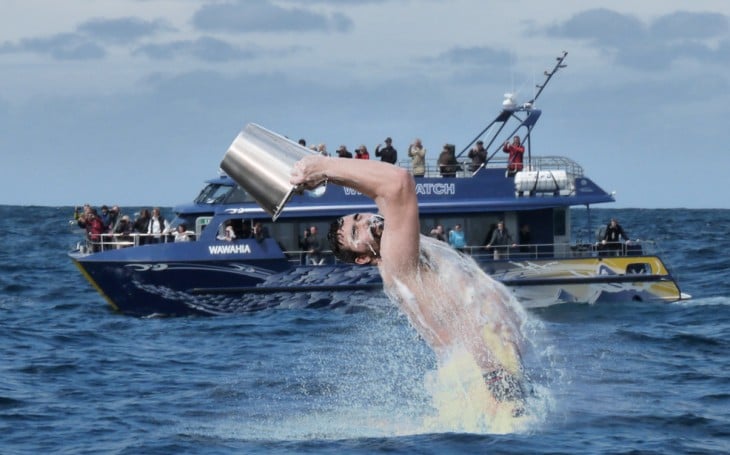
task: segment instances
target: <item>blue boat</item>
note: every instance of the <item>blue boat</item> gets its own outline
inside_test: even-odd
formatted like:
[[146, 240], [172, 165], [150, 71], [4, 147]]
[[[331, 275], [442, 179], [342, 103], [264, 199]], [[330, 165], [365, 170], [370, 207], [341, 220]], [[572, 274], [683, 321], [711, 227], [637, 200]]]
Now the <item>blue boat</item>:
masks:
[[[419, 200], [422, 233], [429, 235], [434, 226], [461, 226], [466, 237], [462, 252], [472, 256], [486, 272], [509, 287], [525, 307], [532, 308], [572, 302], [597, 303], [628, 300], [673, 302], [687, 298], [658, 254], [654, 241], [623, 242], [608, 250], [602, 243], [576, 243], [571, 240], [571, 207], [586, 207], [588, 217], [592, 205], [613, 202], [615, 198], [586, 176], [582, 167], [568, 157], [532, 155], [531, 146], [533, 129], [542, 113], [533, 104], [555, 73], [565, 66], [563, 52], [531, 101], [518, 106], [508, 94], [496, 118], [458, 154], [453, 176], [443, 176], [437, 162], [427, 162], [425, 176], [414, 180]], [[144, 241], [146, 234], [123, 236], [108, 234], [83, 239], [69, 255], [80, 271], [117, 312], [137, 316], [160, 315], [219, 314], [254, 311], [274, 307], [352, 307], [381, 299], [372, 298], [382, 294], [382, 283], [376, 268], [341, 263], [325, 250], [321, 265], [308, 263], [301, 244], [304, 231], [313, 226], [326, 233], [333, 219], [349, 213], [378, 211], [372, 200], [350, 189], [330, 184], [323, 195], [294, 195], [274, 222], [250, 195], [225, 174], [208, 181], [194, 202], [175, 207], [172, 228], [184, 223], [190, 230], [190, 242], [174, 242], [172, 235], [163, 235], [154, 243]], [[512, 173], [502, 151], [504, 140], [520, 134], [525, 148], [523, 169]], [[490, 230], [501, 220], [514, 237], [514, 244], [487, 248]], [[471, 147], [480, 139], [489, 153], [487, 162], [474, 169], [466, 158]], [[530, 241], [519, 241], [518, 232], [529, 225]], [[265, 226], [259, 236], [251, 234], [257, 222]], [[234, 231], [236, 240], [225, 240], [225, 228]], [[400, 166], [410, 167], [410, 162], [398, 162]]]

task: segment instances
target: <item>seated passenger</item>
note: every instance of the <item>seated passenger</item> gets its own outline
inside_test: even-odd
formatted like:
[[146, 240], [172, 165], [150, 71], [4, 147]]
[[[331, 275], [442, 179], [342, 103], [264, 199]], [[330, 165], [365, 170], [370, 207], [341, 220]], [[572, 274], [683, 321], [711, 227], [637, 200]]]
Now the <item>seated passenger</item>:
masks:
[[184, 222], [178, 225], [176, 230], [174, 234], [174, 242], [190, 242], [190, 233], [187, 229], [187, 226]]
[[237, 238], [233, 228], [231, 220], [226, 220], [222, 226], [222, 230], [217, 237], [218, 240], [231, 241], [235, 240]]
[[268, 227], [267, 229], [261, 222], [255, 222], [253, 229], [252, 237], [256, 239], [258, 242], [262, 242], [264, 239], [269, 237]]

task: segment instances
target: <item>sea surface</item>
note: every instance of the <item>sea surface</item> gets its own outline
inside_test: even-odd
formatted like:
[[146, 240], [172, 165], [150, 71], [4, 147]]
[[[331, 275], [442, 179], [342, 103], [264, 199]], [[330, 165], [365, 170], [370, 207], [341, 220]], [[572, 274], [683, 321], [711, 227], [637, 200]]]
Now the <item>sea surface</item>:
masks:
[[[665, 260], [691, 300], [671, 304], [627, 302], [601, 305], [573, 304], [528, 311], [535, 328], [531, 336], [539, 358], [544, 404], [527, 430], [507, 434], [472, 433], [423, 424], [431, 410], [423, 379], [436, 367], [431, 352], [384, 297], [374, 299], [371, 306], [307, 309], [276, 308], [254, 313], [212, 317], [136, 318], [115, 314], [65, 255], [80, 237], [68, 223], [73, 208], [0, 206], [0, 353], [0, 454], [122, 454], [335, 453], [470, 453], [647, 453], [729, 453], [730, 445], [730, 210], [591, 209], [594, 228], [615, 215], [633, 238], [658, 240]], [[593, 228], [585, 223], [586, 210], [573, 211], [575, 237], [590, 242]]]

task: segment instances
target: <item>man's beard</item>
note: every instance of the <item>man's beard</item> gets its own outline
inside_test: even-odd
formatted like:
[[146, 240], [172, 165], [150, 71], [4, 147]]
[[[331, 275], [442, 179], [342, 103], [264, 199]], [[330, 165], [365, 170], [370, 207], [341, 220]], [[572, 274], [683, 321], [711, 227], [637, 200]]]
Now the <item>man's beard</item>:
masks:
[[368, 231], [370, 235], [371, 241], [367, 242], [367, 246], [370, 250], [374, 257], [379, 256], [380, 246], [381, 239], [384, 227], [384, 218], [380, 215], [375, 215], [371, 216], [368, 220], [369, 227]]
[[369, 230], [372, 237], [375, 240], [379, 243], [382, 236], [383, 231], [384, 227], [384, 216], [377, 214], [370, 216], [369, 221]]

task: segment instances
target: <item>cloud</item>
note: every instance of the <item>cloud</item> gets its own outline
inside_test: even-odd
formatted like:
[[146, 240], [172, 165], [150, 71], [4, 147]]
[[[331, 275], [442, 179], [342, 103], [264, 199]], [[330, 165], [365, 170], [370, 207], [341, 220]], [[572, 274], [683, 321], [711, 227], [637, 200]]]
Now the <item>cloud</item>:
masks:
[[151, 36], [161, 31], [174, 29], [160, 21], [148, 21], [132, 17], [126, 17], [124, 18], [109, 19], [97, 18], [85, 22], [77, 27], [77, 32], [94, 39], [109, 43], [117, 44], [126, 43], [138, 40], [145, 37]]
[[183, 40], [160, 44], [149, 44], [140, 47], [133, 52], [133, 56], [141, 54], [153, 59], [168, 60], [177, 57], [184, 57], [191, 56], [203, 61], [214, 62], [220, 62], [244, 59], [250, 59], [255, 57], [261, 52], [258, 48], [251, 46], [247, 48], [232, 45], [224, 41], [210, 37], [203, 37], [196, 40]]
[[288, 31], [293, 32], [320, 31], [325, 32], [329, 31], [346, 32], [352, 28], [353, 24], [351, 19], [340, 13], [336, 13], [330, 16], [315, 13], [303, 8], [283, 8], [264, 0], [240, 0], [231, 2], [203, 6], [193, 15], [192, 22], [195, 27], [207, 31], [222, 31], [243, 33], [252, 32], [277, 32]]
[[[473, 46], [467, 47], [455, 46], [433, 57], [424, 58], [420, 60], [430, 67], [438, 66], [450, 81], [459, 85], [468, 84], [483, 84], [486, 79], [495, 74], [495, 69], [509, 68], [514, 58], [510, 52], [485, 46]], [[431, 71], [431, 77], [434, 77], [435, 71]]]
[[578, 13], [562, 24], [548, 28], [547, 33], [553, 36], [588, 40], [595, 45], [601, 47], [626, 47], [645, 40], [647, 35], [646, 26], [637, 18], [601, 8], [589, 10]]
[[93, 19], [85, 22], [78, 26], [74, 32], [61, 33], [45, 37], [29, 38], [22, 39], [17, 42], [6, 42], [0, 45], [0, 53], [32, 53], [50, 56], [58, 60], [94, 60], [104, 58], [107, 54], [106, 50], [98, 43], [124, 44], [132, 42], [170, 28], [159, 21], [152, 22], [130, 17], [114, 19]]
[[106, 54], [105, 49], [86, 37], [75, 33], [62, 33], [47, 37], [22, 39], [16, 43], [7, 42], [0, 45], [0, 53], [33, 53], [45, 55], [49, 55], [58, 60], [89, 60], [102, 59]]
[[657, 39], [675, 40], [688, 39], [704, 39], [718, 37], [725, 35], [728, 31], [728, 18], [722, 14], [716, 13], [704, 13], [676, 12], [660, 17], [651, 24], [650, 30], [653, 36]]
[[435, 60], [450, 64], [460, 65], [469, 64], [479, 66], [483, 65], [505, 67], [509, 65], [512, 57], [510, 53], [506, 51], [493, 49], [489, 47], [479, 46], [473, 46], [471, 47], [454, 47], [440, 54]]
[[677, 60], [683, 59], [696, 61], [701, 63], [728, 62], [728, 56], [723, 44], [717, 45], [711, 41], [728, 36], [728, 17], [718, 13], [675, 12], [658, 17], [650, 23], [646, 23], [631, 15], [623, 14], [606, 9], [593, 9], [578, 13], [563, 23], [548, 27], [545, 31], [550, 36], [563, 38], [583, 40], [611, 57], [619, 64], [635, 69], [651, 71], [667, 70]]

